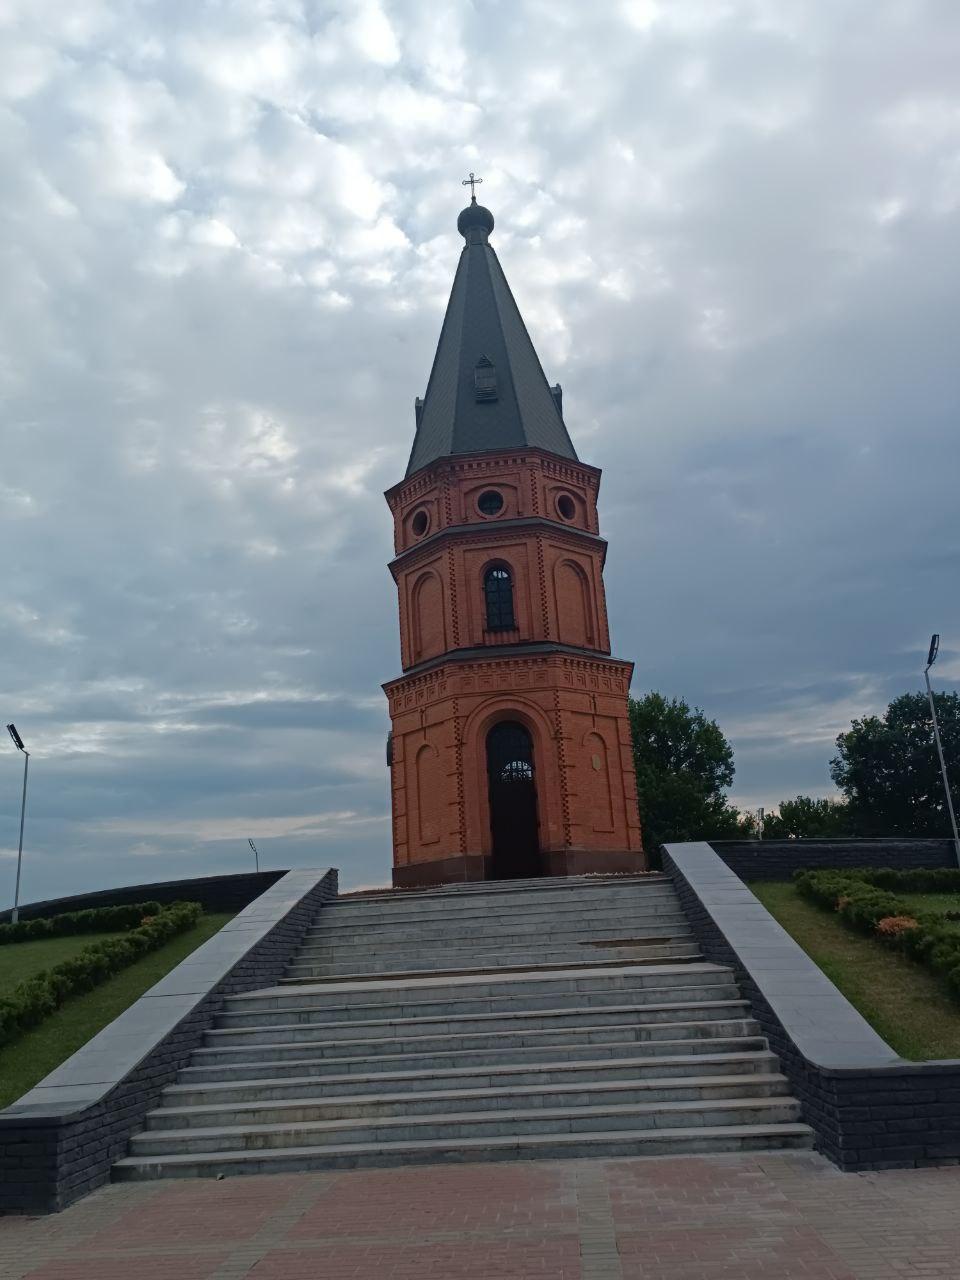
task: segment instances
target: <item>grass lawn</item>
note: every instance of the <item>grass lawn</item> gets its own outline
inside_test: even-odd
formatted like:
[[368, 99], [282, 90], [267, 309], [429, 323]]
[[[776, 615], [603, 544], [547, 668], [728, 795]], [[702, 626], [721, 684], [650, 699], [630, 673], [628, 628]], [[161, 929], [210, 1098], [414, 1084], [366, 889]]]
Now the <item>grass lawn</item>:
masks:
[[[13, 1043], [0, 1049], [0, 1107], [8, 1105], [39, 1081], [121, 1013], [177, 964], [230, 920], [233, 913], [211, 913], [203, 917], [194, 928], [168, 941], [164, 946], [145, 956], [92, 991], [73, 997], [39, 1026], [25, 1033]], [[16, 951], [36, 947], [51, 947], [57, 943], [75, 943], [74, 951], [56, 957], [62, 960], [88, 943], [108, 935], [86, 935], [82, 937], [40, 940], [0, 948], [1, 983], [6, 983], [7, 957]], [[43, 967], [55, 962], [47, 958]]]
[[[903, 893], [897, 892], [897, 896], [909, 904], [917, 912], [935, 913], [940, 914], [949, 911], [960, 911], [960, 894], [938, 893]], [[948, 928], [960, 929], [960, 921], [944, 921]]]
[[[960, 1010], [938, 978], [916, 963], [885, 948], [879, 943], [846, 927], [839, 918], [800, 897], [791, 883], [761, 882], [749, 885], [752, 891], [874, 1028], [902, 1057], [913, 1060], [960, 1058]], [[954, 895], [898, 895], [917, 900], [918, 907], [932, 908], [931, 899], [950, 898]]]
[[103, 932], [33, 940], [10, 944], [0, 947], [0, 996], [6, 995], [15, 986], [38, 973], [74, 956], [87, 946], [120, 935], [112, 932]]

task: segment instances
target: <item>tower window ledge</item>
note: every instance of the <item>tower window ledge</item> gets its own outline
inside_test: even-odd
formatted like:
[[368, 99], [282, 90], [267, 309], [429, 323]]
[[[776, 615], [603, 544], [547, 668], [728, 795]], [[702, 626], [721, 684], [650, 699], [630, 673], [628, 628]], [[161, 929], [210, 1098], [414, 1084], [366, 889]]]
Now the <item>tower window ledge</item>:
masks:
[[520, 633], [518, 628], [499, 628], [495, 629], [485, 628], [483, 632], [483, 643], [489, 645], [506, 645], [520, 643]]

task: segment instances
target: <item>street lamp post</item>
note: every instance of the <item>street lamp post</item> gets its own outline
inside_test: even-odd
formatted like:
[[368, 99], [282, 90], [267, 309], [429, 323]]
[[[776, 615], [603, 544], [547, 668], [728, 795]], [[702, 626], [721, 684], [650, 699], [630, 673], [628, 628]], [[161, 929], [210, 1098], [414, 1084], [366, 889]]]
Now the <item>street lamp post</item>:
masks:
[[946, 803], [952, 829], [957, 862], [960, 867], [960, 837], [954, 810], [940, 734], [934, 699], [929, 677], [929, 670], [934, 663], [938, 654], [940, 637], [936, 632], [931, 638], [926, 665], [924, 671], [934, 735], [945, 792]]
[[15, 898], [11, 919], [12, 923], [17, 923], [19, 918], [19, 895], [20, 889], [23, 842], [28, 774], [29, 754], [14, 724], [10, 723], [6, 727], [17, 749], [24, 754], [24, 769], [17, 864]]
[[259, 857], [257, 847], [252, 838], [248, 838], [248, 843], [255, 856], [255, 868], [258, 874], [259, 870]]

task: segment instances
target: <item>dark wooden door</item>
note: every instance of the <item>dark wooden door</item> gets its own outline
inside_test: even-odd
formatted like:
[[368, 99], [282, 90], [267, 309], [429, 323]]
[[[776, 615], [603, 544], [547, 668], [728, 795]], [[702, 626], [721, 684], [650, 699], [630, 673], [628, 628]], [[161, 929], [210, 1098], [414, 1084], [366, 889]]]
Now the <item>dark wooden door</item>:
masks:
[[492, 879], [533, 877], [541, 874], [533, 746], [529, 731], [519, 722], [504, 721], [493, 727], [487, 736], [487, 758], [492, 841]]

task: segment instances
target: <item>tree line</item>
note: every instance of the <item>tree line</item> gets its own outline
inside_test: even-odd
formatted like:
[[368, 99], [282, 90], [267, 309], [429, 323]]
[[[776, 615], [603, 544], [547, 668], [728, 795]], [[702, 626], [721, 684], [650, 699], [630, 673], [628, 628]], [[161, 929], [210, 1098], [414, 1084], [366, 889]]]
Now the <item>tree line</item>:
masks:
[[[894, 699], [882, 715], [854, 719], [849, 730], [838, 735], [829, 768], [841, 799], [800, 796], [784, 800], [764, 819], [762, 832], [758, 833], [756, 815], [733, 807], [726, 795], [735, 775], [733, 751], [717, 723], [682, 700], [653, 692], [628, 702], [641, 815], [647, 848], [654, 849], [666, 841], [754, 838], [761, 833], [764, 839], [899, 836], [931, 837], [951, 835], [940, 770], [933, 739], [926, 694], [906, 693]], [[934, 697], [955, 810], [960, 811], [960, 694], [938, 692]]]

